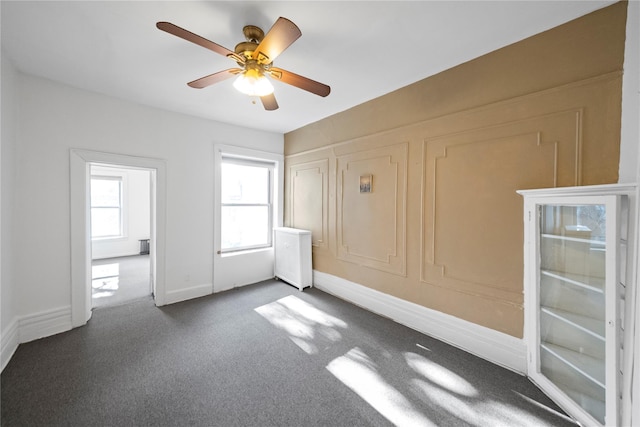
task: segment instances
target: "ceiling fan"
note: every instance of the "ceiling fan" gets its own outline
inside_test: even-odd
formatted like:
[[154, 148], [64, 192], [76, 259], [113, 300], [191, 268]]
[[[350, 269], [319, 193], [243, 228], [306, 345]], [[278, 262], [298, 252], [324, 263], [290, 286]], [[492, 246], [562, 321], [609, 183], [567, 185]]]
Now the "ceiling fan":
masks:
[[266, 34], [258, 26], [248, 25], [242, 29], [246, 40], [237, 44], [233, 52], [226, 48], [169, 22], [159, 22], [155, 25], [161, 30], [196, 44], [234, 60], [240, 68], [231, 68], [211, 74], [188, 83], [191, 88], [203, 88], [233, 77], [237, 76], [234, 87], [243, 93], [260, 97], [265, 110], [276, 110], [278, 105], [273, 92], [274, 88], [266, 76], [270, 77], [320, 96], [325, 97], [330, 93], [330, 87], [321, 83], [280, 68], [273, 67], [273, 60], [301, 36], [301, 31], [293, 22], [281, 16]]

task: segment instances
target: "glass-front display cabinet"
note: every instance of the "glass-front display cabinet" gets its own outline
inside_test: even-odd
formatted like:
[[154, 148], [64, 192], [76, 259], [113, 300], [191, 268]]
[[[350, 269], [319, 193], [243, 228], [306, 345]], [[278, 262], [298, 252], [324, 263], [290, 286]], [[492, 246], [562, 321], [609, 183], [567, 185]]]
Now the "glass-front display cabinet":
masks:
[[528, 350], [528, 376], [566, 411], [584, 425], [618, 425], [620, 397], [623, 314], [627, 267], [630, 195], [633, 187], [614, 185], [530, 190], [518, 191], [524, 198], [525, 246], [525, 338]]

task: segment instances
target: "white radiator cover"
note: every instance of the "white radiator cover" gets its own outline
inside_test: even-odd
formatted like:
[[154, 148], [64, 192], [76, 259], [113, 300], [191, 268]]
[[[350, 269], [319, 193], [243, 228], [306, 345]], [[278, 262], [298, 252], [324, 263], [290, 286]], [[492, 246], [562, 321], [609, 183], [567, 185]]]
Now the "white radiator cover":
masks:
[[276, 227], [274, 230], [274, 249], [275, 253], [274, 270], [274, 276], [296, 287], [301, 291], [306, 287], [312, 287], [312, 255], [311, 232], [308, 230], [297, 229], [286, 227]]

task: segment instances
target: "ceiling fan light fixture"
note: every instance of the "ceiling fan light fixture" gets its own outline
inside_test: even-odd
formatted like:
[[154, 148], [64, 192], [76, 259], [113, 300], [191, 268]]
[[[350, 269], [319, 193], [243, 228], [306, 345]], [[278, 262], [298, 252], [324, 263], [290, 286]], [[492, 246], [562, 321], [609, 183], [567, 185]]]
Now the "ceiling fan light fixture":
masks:
[[158, 29], [205, 48], [236, 62], [239, 68], [231, 68], [211, 74], [187, 83], [189, 87], [201, 89], [230, 78], [236, 76], [234, 87], [242, 93], [254, 97], [259, 97], [265, 109], [271, 111], [278, 109], [278, 104], [273, 94], [274, 89], [268, 77], [309, 92], [319, 96], [326, 97], [332, 91], [329, 86], [294, 73], [273, 66], [273, 61], [285, 50], [302, 35], [301, 31], [293, 22], [280, 16], [266, 34], [258, 27], [250, 25], [244, 27], [243, 31], [246, 40], [236, 45], [235, 51], [230, 50], [218, 44], [171, 23], [163, 21], [155, 23]]
[[250, 68], [239, 75], [232, 85], [240, 92], [247, 95], [261, 97], [272, 94], [274, 91], [274, 87], [265, 75], [256, 69]]

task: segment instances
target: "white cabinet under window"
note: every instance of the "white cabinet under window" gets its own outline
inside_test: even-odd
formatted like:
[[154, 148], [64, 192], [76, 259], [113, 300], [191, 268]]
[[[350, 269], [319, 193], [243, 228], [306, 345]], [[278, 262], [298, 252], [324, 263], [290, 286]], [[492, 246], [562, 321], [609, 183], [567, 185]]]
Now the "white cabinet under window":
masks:
[[618, 185], [595, 186], [518, 191], [524, 198], [525, 242], [525, 336], [528, 349], [528, 374], [533, 381], [572, 416], [585, 425], [619, 425], [621, 370], [625, 286], [628, 277], [627, 264], [630, 206], [629, 197], [634, 194], [635, 187]]
[[287, 282], [295, 286], [301, 291], [306, 287], [312, 287], [312, 252], [311, 231], [284, 227], [276, 227], [274, 230], [274, 249], [275, 253], [274, 270], [274, 276]]

